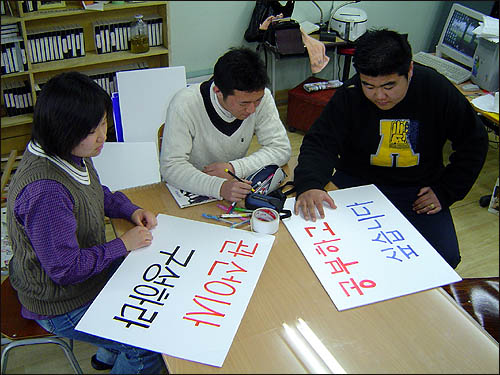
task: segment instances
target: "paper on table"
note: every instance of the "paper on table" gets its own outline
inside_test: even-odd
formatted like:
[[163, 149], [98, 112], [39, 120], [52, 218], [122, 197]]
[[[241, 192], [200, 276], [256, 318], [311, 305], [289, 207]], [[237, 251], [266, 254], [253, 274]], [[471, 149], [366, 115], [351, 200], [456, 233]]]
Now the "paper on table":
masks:
[[[472, 103], [477, 109], [488, 112], [492, 112], [498, 114], [499, 114], [499, 109], [498, 100], [495, 105], [495, 99], [494, 95], [490, 94], [488, 94], [476, 98], [472, 100]], [[498, 92], [495, 94], [498, 95]]]

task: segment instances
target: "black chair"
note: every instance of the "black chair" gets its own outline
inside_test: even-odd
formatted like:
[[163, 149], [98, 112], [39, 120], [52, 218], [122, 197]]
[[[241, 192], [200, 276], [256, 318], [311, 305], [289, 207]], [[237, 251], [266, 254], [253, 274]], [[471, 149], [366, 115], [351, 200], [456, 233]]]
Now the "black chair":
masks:
[[498, 343], [500, 337], [499, 320], [499, 277], [490, 277], [488, 278], [468, 278], [464, 279], [460, 282], [444, 286], [443, 289], [454, 298], [456, 302], [466, 310]]

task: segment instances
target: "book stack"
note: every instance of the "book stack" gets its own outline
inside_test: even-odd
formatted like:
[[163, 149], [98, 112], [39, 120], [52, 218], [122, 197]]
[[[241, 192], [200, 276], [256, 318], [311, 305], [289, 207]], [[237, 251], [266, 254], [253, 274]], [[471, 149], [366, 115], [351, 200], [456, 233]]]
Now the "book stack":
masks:
[[31, 89], [28, 81], [13, 81], [3, 83], [3, 97], [6, 110], [8, 116], [15, 116], [27, 113], [33, 112], [33, 102], [32, 98]]
[[[130, 19], [112, 19], [110, 20], [101, 20], [93, 23], [95, 47], [98, 54], [110, 53], [120, 51], [130, 50]], [[157, 15], [144, 17], [144, 21], [147, 25], [149, 41], [149, 45], [153, 47], [163, 45], [163, 21], [161, 17]]]
[[126, 50], [130, 49], [130, 20], [100, 20], [93, 23], [95, 45], [97, 54], [102, 54]]
[[[101, 87], [111, 96], [113, 92], [118, 91], [116, 76], [116, 72], [121, 71], [147, 69], [149, 65], [145, 62], [136, 62], [134, 63], [128, 64], [116, 67], [117, 66], [106, 68], [94, 69], [83, 72], [82, 73], [87, 75], [97, 83]], [[35, 91], [38, 95], [42, 89], [44, 85], [51, 77], [47, 77], [43, 80], [40, 80], [35, 83]]]
[[27, 62], [25, 45], [19, 31], [19, 27], [17, 23], [11, 24], [1, 25], [1, 73], [4, 74], [27, 71], [28, 67]]
[[22, 1], [22, 8], [24, 13], [26, 13], [33, 12], [38, 10], [38, 1]]
[[146, 62], [138, 62], [130, 64], [106, 69], [96, 69], [85, 72], [92, 79], [101, 87], [111, 96], [113, 93], [118, 91], [117, 81], [116, 77], [116, 73], [120, 71], [136, 70], [149, 68]]
[[145, 16], [143, 19], [146, 24], [147, 24], [149, 41], [149, 45], [154, 47], [155, 46], [159, 46], [163, 45], [163, 19], [158, 15], [152, 15], [150, 16]]
[[81, 25], [73, 24], [75, 25], [56, 26], [40, 29], [32, 29], [27, 31], [27, 38], [29, 46], [29, 56], [30, 60], [33, 64], [79, 57], [85, 56], [85, 47], [83, 29]]

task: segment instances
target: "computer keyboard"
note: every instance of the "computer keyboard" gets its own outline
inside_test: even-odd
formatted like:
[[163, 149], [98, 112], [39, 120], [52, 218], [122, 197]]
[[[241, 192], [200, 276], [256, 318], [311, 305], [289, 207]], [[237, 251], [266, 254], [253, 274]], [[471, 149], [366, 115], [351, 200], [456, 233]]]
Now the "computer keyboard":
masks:
[[464, 82], [470, 78], [471, 72], [454, 63], [429, 53], [423, 52], [419, 52], [413, 55], [413, 61], [426, 66], [433, 68], [437, 71], [445, 76], [452, 82], [456, 84], [460, 84]]

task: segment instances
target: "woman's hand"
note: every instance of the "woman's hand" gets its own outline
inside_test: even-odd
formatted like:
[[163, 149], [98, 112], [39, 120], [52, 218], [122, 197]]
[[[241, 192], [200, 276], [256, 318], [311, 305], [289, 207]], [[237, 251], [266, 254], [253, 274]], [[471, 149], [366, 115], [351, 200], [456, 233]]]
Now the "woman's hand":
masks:
[[137, 209], [131, 216], [131, 221], [138, 226], [143, 226], [147, 228], [149, 230], [154, 228], [157, 224], [157, 219], [155, 215], [151, 212], [143, 209]]
[[121, 236], [119, 237], [123, 242], [127, 250], [128, 251], [132, 251], [143, 247], [148, 246], [152, 243], [153, 238], [151, 232], [144, 226], [135, 226], [135, 227], [126, 232]]

